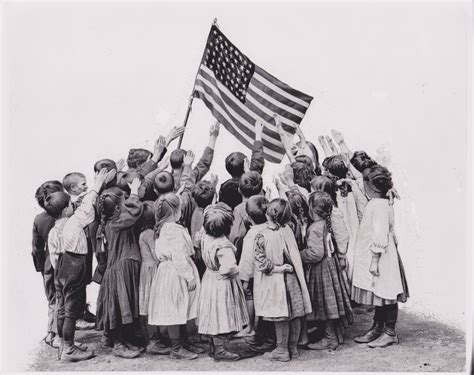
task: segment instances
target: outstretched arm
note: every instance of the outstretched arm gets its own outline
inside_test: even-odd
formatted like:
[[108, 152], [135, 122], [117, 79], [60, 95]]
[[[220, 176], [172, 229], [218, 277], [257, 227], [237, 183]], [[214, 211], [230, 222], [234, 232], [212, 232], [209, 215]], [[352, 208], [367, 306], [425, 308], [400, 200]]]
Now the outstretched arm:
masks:
[[211, 126], [209, 133], [209, 141], [208, 145], [205, 149], [202, 156], [194, 168], [192, 172], [193, 182], [195, 183], [199, 181], [207, 174], [210, 169], [213, 159], [215, 146], [217, 138], [219, 134], [219, 123], [217, 122]]
[[262, 174], [264, 167], [265, 162], [264, 157], [263, 144], [262, 137], [264, 125], [260, 120], [256, 120], [255, 125], [255, 141], [253, 146], [251, 159], [249, 168], [251, 171], [255, 171]]
[[274, 114], [273, 117], [274, 118], [276, 127], [279, 134], [286, 153], [289, 159], [290, 163], [292, 163], [295, 161], [295, 157], [292, 152], [292, 148], [293, 144], [292, 138], [286, 133], [282, 126], [280, 118], [277, 114]]

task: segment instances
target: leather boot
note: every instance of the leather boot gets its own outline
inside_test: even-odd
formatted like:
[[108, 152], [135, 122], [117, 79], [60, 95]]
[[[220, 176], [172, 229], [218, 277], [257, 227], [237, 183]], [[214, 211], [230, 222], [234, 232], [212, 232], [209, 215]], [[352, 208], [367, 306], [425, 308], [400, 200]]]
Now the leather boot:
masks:
[[276, 338], [277, 347], [272, 352], [264, 354], [264, 357], [270, 360], [275, 361], [287, 362], [290, 361], [290, 356], [288, 348], [289, 337], [290, 331], [290, 326], [288, 321], [283, 321], [281, 322], [275, 322], [276, 334], [277, 340]]
[[182, 346], [181, 343], [180, 339], [173, 339], [171, 340], [172, 346], [172, 350], [170, 354], [170, 357], [174, 359], [182, 359], [191, 360], [195, 359], [199, 356], [198, 355], [189, 351]]
[[374, 321], [374, 322], [371, 328], [364, 335], [353, 338], [356, 343], [369, 343], [377, 339], [382, 335], [384, 326], [384, 323], [380, 321]]
[[386, 327], [380, 337], [373, 341], [367, 345], [371, 348], [384, 348], [394, 344], [399, 344], [399, 339], [395, 331], [395, 329], [393, 329]]
[[64, 362], [77, 362], [87, 360], [94, 357], [94, 352], [90, 350], [86, 350], [84, 351], [79, 349], [75, 346], [73, 341], [64, 341], [62, 346], [62, 350], [60, 356], [60, 360]]
[[324, 336], [320, 341], [308, 345], [307, 348], [313, 350], [335, 350], [339, 345], [338, 341], [334, 327], [334, 321], [327, 321], [326, 324]]
[[171, 352], [171, 347], [165, 345], [158, 341], [154, 340], [150, 340], [149, 344], [146, 347], [146, 352], [151, 353], [149, 354], [164, 355], [169, 355]]
[[215, 351], [214, 357], [214, 361], [218, 362], [221, 361], [225, 361], [230, 362], [239, 360], [240, 358], [239, 354], [235, 353], [232, 352], [227, 350], [225, 344], [225, 339], [220, 337], [214, 336], [212, 339], [214, 343]]
[[209, 354], [208, 352], [209, 357], [213, 358], [215, 354], [215, 346], [212, 338], [210, 336], [209, 339]]
[[118, 344], [115, 344], [112, 350], [113, 354], [118, 357], [130, 359], [138, 357], [140, 354], [140, 352], [129, 349], [126, 345], [121, 343], [116, 343]]
[[290, 321], [290, 333], [289, 337], [288, 346], [289, 352], [291, 359], [295, 359], [299, 357], [298, 346], [298, 342], [300, 338], [301, 330], [301, 325], [300, 320], [292, 320], [294, 321]]
[[127, 341], [125, 344], [127, 347], [129, 349], [133, 351], [137, 351], [141, 353], [145, 352], [146, 348], [145, 347], [133, 345], [133, 344]]

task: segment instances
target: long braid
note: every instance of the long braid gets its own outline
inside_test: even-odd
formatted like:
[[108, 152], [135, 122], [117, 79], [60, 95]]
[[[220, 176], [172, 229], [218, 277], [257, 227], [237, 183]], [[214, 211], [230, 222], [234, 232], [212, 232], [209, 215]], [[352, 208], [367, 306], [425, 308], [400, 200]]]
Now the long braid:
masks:
[[101, 239], [105, 238], [105, 234], [106, 218], [104, 206], [105, 199], [109, 197], [110, 196], [107, 193], [103, 194], [99, 197], [98, 205], [98, 208], [100, 216], [100, 222], [99, 226], [98, 231], [97, 230], [98, 236], [97, 237]]
[[154, 231], [155, 233], [154, 236], [156, 240], [159, 236], [161, 229], [164, 223], [164, 218], [161, 217], [161, 214], [164, 201], [164, 196], [161, 196], [158, 200], [155, 211], [155, 224]]

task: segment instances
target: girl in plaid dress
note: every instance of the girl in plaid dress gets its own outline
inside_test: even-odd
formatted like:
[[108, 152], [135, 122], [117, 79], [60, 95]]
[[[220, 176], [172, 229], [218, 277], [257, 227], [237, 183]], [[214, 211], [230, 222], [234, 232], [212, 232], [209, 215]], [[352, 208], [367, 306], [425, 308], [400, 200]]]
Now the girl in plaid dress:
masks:
[[292, 229], [288, 226], [292, 213], [289, 203], [285, 200], [278, 198], [270, 202], [267, 211], [268, 227], [259, 233], [255, 239], [255, 247], [256, 267], [254, 275], [254, 292], [255, 314], [265, 320], [274, 321], [277, 339], [277, 348], [266, 355], [268, 359], [278, 361], [288, 361], [299, 356], [297, 345], [300, 336], [301, 326], [301, 318], [311, 312], [311, 303], [306, 285], [299, 250]]
[[308, 345], [308, 349], [319, 350], [329, 349], [333, 350], [343, 343], [343, 329], [353, 322], [348, 286], [345, 281], [332, 240], [331, 216], [333, 205], [331, 197], [326, 192], [315, 192], [310, 196], [309, 203], [310, 209], [309, 214], [313, 222], [307, 232], [307, 248], [300, 252], [303, 263], [306, 265], [306, 279], [311, 299], [313, 311], [308, 320], [325, 323], [325, 335], [320, 341]]

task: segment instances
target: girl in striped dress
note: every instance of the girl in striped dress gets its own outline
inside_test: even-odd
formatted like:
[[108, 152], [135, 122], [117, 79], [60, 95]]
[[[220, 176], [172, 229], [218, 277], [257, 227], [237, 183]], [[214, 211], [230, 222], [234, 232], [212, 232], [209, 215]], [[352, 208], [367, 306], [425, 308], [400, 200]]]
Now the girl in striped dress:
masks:
[[223, 203], [218, 203], [206, 208], [204, 212], [204, 225], [205, 233], [201, 239], [202, 258], [207, 268], [203, 277], [199, 301], [199, 334], [210, 335], [210, 354], [217, 361], [233, 361], [241, 359], [240, 354], [229, 351], [225, 345], [231, 333], [237, 332], [250, 323], [244, 294], [238, 275], [238, 268], [235, 256], [236, 248], [226, 237], [230, 232], [233, 220], [233, 213], [229, 206]]

